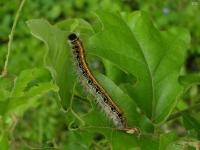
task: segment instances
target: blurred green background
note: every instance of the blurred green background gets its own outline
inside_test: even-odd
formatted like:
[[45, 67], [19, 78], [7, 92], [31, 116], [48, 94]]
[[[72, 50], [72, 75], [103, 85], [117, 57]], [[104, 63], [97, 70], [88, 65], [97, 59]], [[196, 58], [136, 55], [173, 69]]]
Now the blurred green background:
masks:
[[[191, 44], [188, 50], [188, 54], [185, 63], [185, 71], [189, 73], [194, 72], [200, 72], [200, 23], [200, 1], [196, 0], [185, 0], [177, 1], [167, 0], [163, 1], [155, 0], [148, 1], [148, 0], [141, 1], [137, 0], [35, 0], [33, 1], [27, 0], [22, 10], [16, 29], [12, 46], [12, 50], [8, 67], [9, 72], [9, 76], [14, 77], [18, 75], [22, 70], [35, 67], [39, 67], [43, 65], [43, 57], [45, 49], [43, 43], [33, 37], [30, 32], [26, 24], [26, 20], [37, 18], [46, 18], [51, 24], [55, 24], [65, 19], [79, 17], [91, 22], [91, 13], [97, 9], [111, 10], [116, 11], [126, 11], [130, 12], [136, 10], [144, 10], [149, 13], [158, 29], [163, 30], [170, 29], [174, 27], [182, 27], [188, 29], [191, 35]], [[20, 117], [12, 116], [16, 122], [16, 124], [13, 128], [11, 139], [11, 145], [12, 149], [25, 149], [38, 148], [53, 147], [57, 148], [61, 147], [67, 143], [67, 133], [65, 129], [67, 128], [65, 114], [61, 112], [53, 96], [48, 96], [43, 98], [42, 98], [38, 105], [32, 108], [30, 108]], [[0, 2], [0, 69], [2, 70], [7, 52], [8, 36], [10, 32], [16, 12], [20, 4], [20, 0], [10, 0], [6, 1], [2, 0]], [[191, 99], [195, 97], [199, 102], [198, 87], [193, 87], [185, 97], [185, 105], [191, 105]]]

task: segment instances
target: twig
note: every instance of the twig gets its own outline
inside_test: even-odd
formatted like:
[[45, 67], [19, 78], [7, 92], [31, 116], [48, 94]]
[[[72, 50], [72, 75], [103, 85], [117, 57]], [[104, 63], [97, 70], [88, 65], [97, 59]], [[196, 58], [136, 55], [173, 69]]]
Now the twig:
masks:
[[167, 120], [168, 121], [175, 119], [181, 116], [183, 113], [196, 110], [200, 110], [200, 103], [197, 104], [192, 106], [188, 108], [173, 114], [170, 116], [169, 117]]
[[23, 7], [26, 0], [22, 0], [18, 9], [16, 13], [16, 16], [15, 16], [13, 25], [11, 31], [9, 35], [8, 48], [5, 62], [3, 70], [1, 75], [0, 76], [0, 77], [4, 77], [6, 76], [8, 72], [8, 67], [7, 69], [8, 65], [9, 59], [10, 56], [12, 43], [16, 27], [20, 14], [21, 11]]

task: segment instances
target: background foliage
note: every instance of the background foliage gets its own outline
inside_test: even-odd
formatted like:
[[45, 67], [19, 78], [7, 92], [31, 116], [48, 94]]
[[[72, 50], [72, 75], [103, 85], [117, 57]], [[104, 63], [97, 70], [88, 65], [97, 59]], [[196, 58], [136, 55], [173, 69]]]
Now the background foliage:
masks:
[[[200, 56], [200, 26], [199, 21], [200, 1], [166, 1], [162, 2], [157, 0], [151, 1], [113, 0], [88, 0], [74, 1], [56, 0], [31, 1], [27, 0], [22, 10], [16, 27], [8, 69], [8, 76], [0, 78], [0, 149], [31, 149], [35, 148], [46, 149], [142, 149], [197, 149], [199, 145], [200, 117], [198, 112], [199, 108], [199, 87], [195, 84], [199, 82]], [[113, 126], [94, 104], [91, 109], [90, 98], [78, 84], [74, 85], [76, 78], [72, 68], [65, 42], [66, 35], [73, 29], [78, 30], [86, 44], [91, 67], [101, 73], [95, 74], [101, 83], [118, 99], [121, 107], [125, 109], [130, 119], [130, 123], [141, 127], [144, 133], [140, 138], [105, 128]], [[134, 49], [139, 55], [141, 51], [147, 52], [147, 64], [154, 68], [154, 61], [160, 53], [155, 51], [161, 48], [179, 53], [175, 54], [169, 52], [168, 61], [160, 70], [170, 63], [173, 55], [178, 65], [178, 69], [182, 69], [181, 73], [190, 75], [178, 77], [184, 93], [177, 101], [171, 100], [173, 104], [168, 108], [163, 107], [170, 102], [168, 97], [165, 103], [153, 106], [155, 113], [148, 109], [155, 99], [146, 100], [149, 94], [148, 83], [151, 79], [146, 81], [145, 72], [136, 71], [127, 61], [119, 61], [114, 59], [119, 57], [115, 50], [119, 49], [121, 60], [126, 60], [124, 52]], [[0, 68], [3, 68], [6, 56], [8, 39], [16, 12], [21, 2], [17, 1], [0, 1], [0, 10]], [[100, 12], [96, 13], [108, 31], [101, 33], [101, 23], [97, 22], [92, 12], [97, 10], [105, 10], [122, 12], [123, 20], [115, 15]], [[168, 83], [171, 91], [176, 92], [178, 84], [176, 78], [172, 81], [165, 81], [161, 93], [170, 93], [165, 88]], [[133, 93], [130, 83], [135, 83], [136, 78], [141, 77], [145, 86], [138, 89]], [[176, 65], [172, 63], [165, 74], [171, 76]], [[111, 52], [117, 57], [112, 57], [105, 48], [117, 48]], [[120, 99], [126, 99], [128, 104], [132, 106], [130, 111], [127, 107]], [[130, 41], [129, 29], [134, 34], [135, 42]], [[141, 14], [136, 12], [131, 14], [133, 10], [144, 10], [148, 13]], [[136, 104], [139, 105], [144, 114], [137, 113]], [[185, 28], [190, 32], [191, 41], [189, 44], [189, 37]], [[156, 29], [149, 20], [149, 15], [155, 24]], [[145, 101], [132, 102], [132, 99], [137, 100], [140, 98]], [[72, 93], [75, 93], [74, 99], [70, 101]], [[124, 34], [123, 40], [116, 38]], [[117, 26], [110, 26], [109, 21]], [[126, 45], [125, 50], [119, 45]], [[35, 36], [41, 40], [32, 37], [31, 33]], [[58, 55], [57, 50], [63, 52]], [[150, 104], [142, 105], [146, 102], [150, 102]], [[152, 35], [154, 40], [149, 40]], [[161, 42], [155, 42], [158, 38]], [[124, 25], [125, 21], [129, 26]], [[105, 36], [110, 38], [105, 40]], [[104, 58], [101, 62], [95, 60], [100, 60]], [[64, 66], [68, 66], [65, 71]], [[122, 44], [117, 42], [121, 40]], [[95, 128], [97, 126], [102, 128]]]

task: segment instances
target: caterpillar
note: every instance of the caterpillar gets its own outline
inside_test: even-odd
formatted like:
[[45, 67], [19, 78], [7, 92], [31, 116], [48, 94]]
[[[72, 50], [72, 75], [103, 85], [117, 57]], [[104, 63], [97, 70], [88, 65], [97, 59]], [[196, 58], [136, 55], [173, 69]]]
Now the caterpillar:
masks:
[[125, 131], [130, 134], [139, 133], [139, 129], [137, 128], [129, 128], [127, 124], [127, 121], [123, 113], [123, 112], [112, 99], [106, 91], [99, 83], [93, 75], [88, 66], [85, 55], [85, 50], [82, 43], [80, 39], [75, 33], [71, 33], [68, 37], [69, 44], [71, 45], [73, 58], [75, 62], [76, 67], [79, 75], [80, 75], [80, 79], [83, 85], [84, 86], [85, 86], [96, 99], [97, 104], [98, 104], [105, 113], [113, 122], [117, 129]]

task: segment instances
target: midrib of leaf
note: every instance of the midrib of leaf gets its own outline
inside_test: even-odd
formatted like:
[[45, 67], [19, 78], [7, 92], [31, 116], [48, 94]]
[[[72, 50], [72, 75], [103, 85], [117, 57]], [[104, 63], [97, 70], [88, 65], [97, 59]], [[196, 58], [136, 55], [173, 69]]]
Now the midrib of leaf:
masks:
[[133, 57], [126, 55], [120, 53], [115, 51], [116, 50], [109, 49], [113, 52], [112, 53], [118, 54], [117, 55], [125, 57], [129, 59], [134, 60], [142, 65], [144, 65], [146, 64], [141, 62], [143, 61], [140, 61], [137, 59]]
[[[139, 46], [142, 52], [145, 62], [145, 63], [147, 66], [148, 72], [150, 77], [152, 92], [152, 117], [156, 116], [155, 115], [155, 111], [153, 110], [156, 110], [156, 105], [155, 92], [155, 88], [153, 87], [157, 86], [155, 84], [154, 77], [156, 74], [157, 70], [159, 67], [161, 63], [165, 57], [167, 52], [169, 49], [167, 51], [166, 48], [162, 47], [165, 49], [163, 54], [156, 65], [155, 69], [152, 71], [151, 70], [146, 58], [144, 52], [143, 52], [140, 44], [137, 40], [137, 38], [135, 38], [138, 43]], [[167, 77], [167, 75], [164, 76], [164, 77], [157, 82], [155, 83], [157, 84], [161, 81]]]
[[[154, 75], [155, 76], [158, 69], [164, 59], [167, 55], [166, 55], [170, 50], [171, 49], [167, 48], [164, 46], [162, 48], [164, 52], [162, 52], [162, 54], [159, 59], [154, 69], [152, 71], [147, 61], [147, 57], [146, 59], [145, 54], [143, 51], [142, 45], [140, 43], [137, 38], [135, 38], [139, 46], [143, 56], [145, 63], [147, 66], [148, 72], [150, 77], [152, 92], [152, 116], [153, 118], [156, 112], [155, 109], [156, 111], [156, 104], [155, 93], [155, 89], [156, 85], [162, 80], [159, 80], [159, 82], [155, 81]], [[161, 38], [159, 40], [159, 45], [166, 45], [165, 44], [164, 40], [163, 42], [163, 37], [155, 27], [154, 29], [150, 30], [144, 30], [149, 32], [156, 31], [157, 31], [157, 33]], [[135, 24], [136, 28], [138, 25], [138, 23], [140, 19], [144, 20], [144, 19], [141, 14], [140, 16], [141, 18], [136, 21]], [[165, 73], [164, 79], [165, 78], [167, 77]], [[148, 34], [151, 35], [155, 33], [153, 33]], [[132, 32], [132, 30], [131, 31], [133, 34], [134, 36], [134, 32]], [[146, 27], [145, 25], [144, 27]], [[152, 37], [154, 37], [153, 35]], [[155, 40], [157, 40], [156, 38]], [[160, 47], [162, 46], [158, 46]]]

